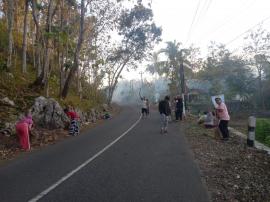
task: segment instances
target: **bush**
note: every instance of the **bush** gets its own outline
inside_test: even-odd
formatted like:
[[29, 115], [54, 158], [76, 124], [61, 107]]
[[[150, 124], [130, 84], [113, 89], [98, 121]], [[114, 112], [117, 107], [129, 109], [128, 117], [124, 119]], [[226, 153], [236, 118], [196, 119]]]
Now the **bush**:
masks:
[[267, 145], [270, 146], [270, 119], [264, 119], [258, 118], [256, 122], [256, 140], [258, 140], [258, 141]]

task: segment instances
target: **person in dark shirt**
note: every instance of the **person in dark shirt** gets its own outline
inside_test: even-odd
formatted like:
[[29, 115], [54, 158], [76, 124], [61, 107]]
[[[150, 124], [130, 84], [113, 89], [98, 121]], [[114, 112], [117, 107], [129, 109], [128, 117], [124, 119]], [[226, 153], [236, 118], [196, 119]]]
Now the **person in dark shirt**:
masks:
[[175, 102], [175, 116], [177, 122], [179, 119], [182, 120], [183, 108], [183, 101], [181, 97], [179, 96], [177, 96], [175, 100], [176, 104]]
[[168, 124], [168, 118], [170, 114], [171, 110], [169, 104], [169, 100], [170, 100], [169, 96], [165, 96], [165, 99], [159, 102], [159, 110], [161, 117], [161, 133], [164, 134], [162, 133], [167, 133], [168, 131], [167, 132]]

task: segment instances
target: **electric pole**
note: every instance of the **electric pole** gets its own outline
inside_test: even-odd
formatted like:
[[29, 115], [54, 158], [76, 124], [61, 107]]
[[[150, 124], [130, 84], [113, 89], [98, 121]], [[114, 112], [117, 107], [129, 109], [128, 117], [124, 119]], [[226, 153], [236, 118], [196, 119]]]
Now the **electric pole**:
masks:
[[180, 80], [181, 84], [180, 82], [181, 86], [181, 93], [183, 94], [187, 93], [185, 91], [185, 82], [184, 69], [184, 65], [182, 59], [181, 61], [180, 68], [179, 72], [180, 70]]
[[181, 92], [183, 103], [183, 114], [185, 117], [185, 107], [186, 109], [185, 102], [186, 104], [185, 97], [186, 92], [185, 89], [185, 83], [184, 68], [183, 54], [182, 53], [183, 49], [181, 49], [180, 52], [180, 69], [179, 67], [180, 80]]
[[141, 89], [143, 85], [143, 81], [142, 76], [143, 72], [142, 71], [138, 73], [141, 75]]

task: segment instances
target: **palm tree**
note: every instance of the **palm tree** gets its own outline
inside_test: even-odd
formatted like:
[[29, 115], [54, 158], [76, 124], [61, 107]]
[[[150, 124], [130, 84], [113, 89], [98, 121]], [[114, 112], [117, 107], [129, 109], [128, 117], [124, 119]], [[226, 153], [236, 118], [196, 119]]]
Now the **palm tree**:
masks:
[[170, 42], [166, 42], [167, 46], [165, 49], [161, 49], [158, 54], [164, 53], [167, 57], [166, 66], [162, 68], [164, 68], [165, 72], [167, 72], [167, 75], [171, 81], [171, 89], [176, 92], [173, 93], [179, 93], [179, 90], [176, 90], [181, 88], [181, 93], [185, 93], [184, 74], [184, 64], [190, 64], [190, 63], [187, 59], [187, 57], [190, 53], [189, 49], [187, 49], [181, 48], [182, 44], [178, 43], [174, 40], [173, 42], [169, 41]]

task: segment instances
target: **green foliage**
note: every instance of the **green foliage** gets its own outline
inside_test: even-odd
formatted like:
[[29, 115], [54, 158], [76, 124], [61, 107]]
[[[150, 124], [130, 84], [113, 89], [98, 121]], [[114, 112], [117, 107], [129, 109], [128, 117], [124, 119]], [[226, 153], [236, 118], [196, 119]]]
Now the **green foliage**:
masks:
[[[191, 49], [185, 49], [181, 47], [181, 43], [179, 43], [175, 41], [170, 41], [165, 43], [167, 44], [166, 48], [159, 50], [159, 52], [153, 54], [153, 64], [149, 65], [147, 69], [147, 71], [151, 72], [152, 73], [158, 73], [160, 76], [165, 75], [170, 81], [169, 87], [171, 95], [172, 94], [179, 94], [181, 90], [180, 91], [181, 81], [181, 71], [180, 66], [182, 62], [183, 62], [190, 65], [191, 63], [188, 58], [193, 52], [194, 51], [190, 48]], [[186, 79], [192, 77], [193, 73], [191, 69], [186, 66], [182, 69]], [[161, 54], [165, 54], [167, 59], [163, 61], [159, 61], [159, 55]]]
[[8, 46], [8, 34], [6, 30], [6, 26], [3, 20], [0, 20], [0, 51], [4, 51], [7, 50]]
[[0, 72], [8, 70], [7, 69], [7, 63], [4, 59], [3, 61], [0, 57]]
[[[123, 36], [122, 44], [118, 51], [116, 51], [116, 56], [121, 56], [115, 59], [120, 59], [124, 57], [128, 57], [133, 56], [130, 60], [132, 59], [136, 61], [140, 61], [147, 55], [147, 51], [151, 49], [155, 43], [159, 42], [162, 31], [160, 27], [157, 27], [153, 21], [153, 14], [151, 8], [147, 8], [140, 4], [135, 6], [131, 9], [127, 9], [122, 12], [118, 20], [118, 25], [119, 35]], [[125, 47], [124, 49], [121, 47]]]
[[256, 132], [255, 130], [256, 136], [256, 140], [258, 140], [258, 141], [267, 145], [270, 146], [270, 119], [266, 119], [258, 118], [256, 122]]

